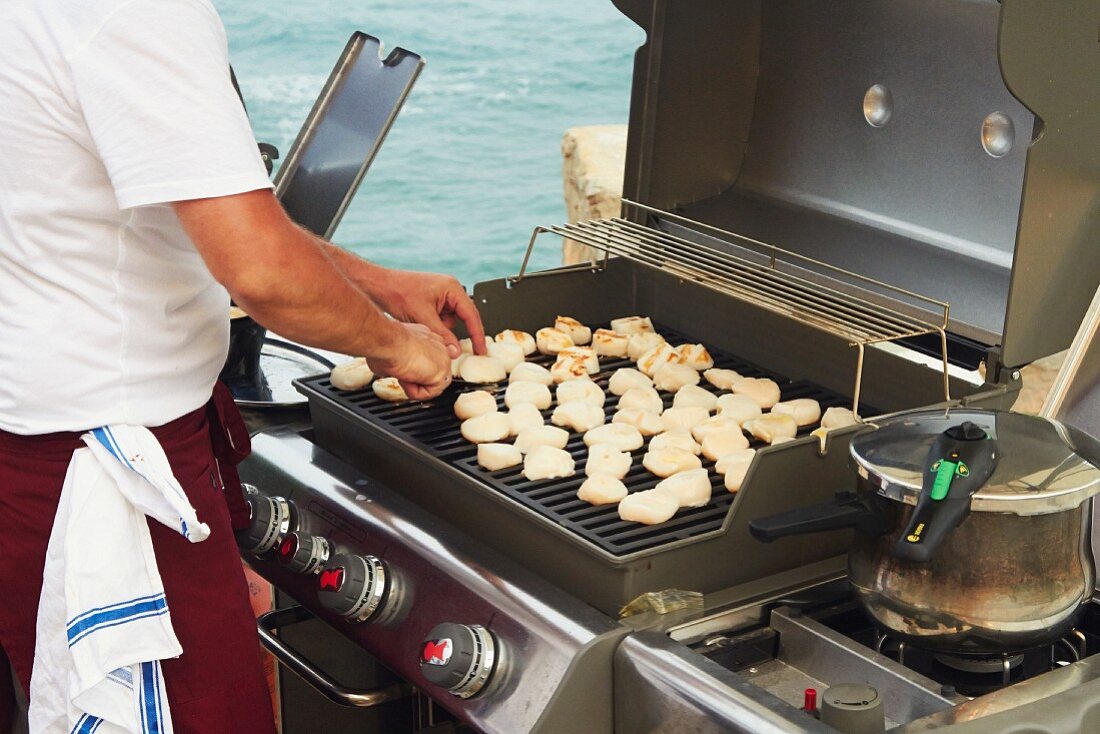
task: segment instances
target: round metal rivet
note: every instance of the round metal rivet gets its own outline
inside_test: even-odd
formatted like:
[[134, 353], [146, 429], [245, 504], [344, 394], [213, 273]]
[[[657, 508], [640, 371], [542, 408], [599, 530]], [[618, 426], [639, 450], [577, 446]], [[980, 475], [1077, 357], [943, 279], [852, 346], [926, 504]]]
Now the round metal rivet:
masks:
[[872, 127], [879, 128], [885, 126], [892, 116], [894, 102], [890, 91], [884, 84], [875, 84], [868, 89], [863, 99], [863, 114], [866, 120]]
[[999, 158], [1007, 154], [1013, 147], [1015, 135], [1015, 128], [1013, 122], [1005, 113], [998, 111], [987, 116], [983, 122], [981, 133], [982, 148], [992, 157]]

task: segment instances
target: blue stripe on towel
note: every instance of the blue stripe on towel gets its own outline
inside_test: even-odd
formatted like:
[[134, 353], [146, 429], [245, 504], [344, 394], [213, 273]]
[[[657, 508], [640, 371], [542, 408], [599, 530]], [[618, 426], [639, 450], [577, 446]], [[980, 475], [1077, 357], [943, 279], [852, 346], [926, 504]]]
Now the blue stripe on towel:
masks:
[[168, 609], [163, 593], [147, 599], [87, 616], [69, 625], [67, 629], [68, 643], [70, 647], [94, 631], [116, 626], [152, 616], [159, 616], [167, 613]]
[[92, 716], [88, 714], [84, 714], [77, 722], [70, 734], [93, 734], [99, 727], [103, 720], [100, 718]]

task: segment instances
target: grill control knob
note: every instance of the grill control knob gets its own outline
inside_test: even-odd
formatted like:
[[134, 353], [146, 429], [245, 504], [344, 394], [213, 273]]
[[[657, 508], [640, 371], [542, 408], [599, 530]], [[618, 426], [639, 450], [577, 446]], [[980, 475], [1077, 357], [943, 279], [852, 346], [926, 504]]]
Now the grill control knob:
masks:
[[387, 573], [383, 562], [374, 556], [345, 555], [341, 554], [332, 557], [320, 574], [318, 580], [318, 598], [325, 608], [354, 622], [365, 622], [377, 612], [384, 602], [388, 586]]
[[246, 501], [250, 512], [250, 524], [247, 528], [237, 531], [235, 535], [239, 547], [248, 552], [256, 554], [263, 554], [275, 548], [280, 538], [291, 529], [291, 507], [289, 502], [281, 497], [270, 497], [256, 493], [249, 494]]
[[497, 657], [497, 647], [491, 632], [479, 625], [466, 625], [454, 623], [443, 623], [435, 627], [424, 642], [420, 655], [420, 670], [427, 680], [444, 688], [459, 698], [470, 698], [482, 690], [491, 677]]
[[330, 553], [330, 544], [325, 538], [296, 532], [291, 532], [283, 537], [279, 545], [277, 560], [295, 572], [304, 574], [313, 573], [319, 573], [329, 559]]

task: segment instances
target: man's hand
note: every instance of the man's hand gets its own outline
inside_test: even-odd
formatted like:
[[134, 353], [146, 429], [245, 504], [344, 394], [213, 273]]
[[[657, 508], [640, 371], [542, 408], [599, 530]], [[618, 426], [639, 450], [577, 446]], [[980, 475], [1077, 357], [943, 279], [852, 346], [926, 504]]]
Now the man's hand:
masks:
[[385, 282], [386, 287], [373, 295], [385, 311], [401, 321], [423, 324], [442, 338], [452, 359], [457, 358], [461, 353], [459, 342], [452, 330], [459, 319], [465, 324], [476, 354], [485, 354], [486, 350], [484, 328], [478, 311], [463, 287], [454, 277], [429, 273], [394, 270], [389, 270]]
[[424, 326], [417, 324], [401, 324], [402, 337], [398, 338], [391, 347], [376, 355], [366, 357], [371, 368], [377, 375], [396, 377], [408, 396], [414, 400], [427, 400], [438, 396], [451, 383], [451, 362], [442, 338]]
[[400, 321], [423, 324], [442, 338], [452, 359], [457, 358], [461, 352], [459, 341], [452, 330], [459, 321], [464, 323], [476, 354], [486, 354], [484, 328], [478, 310], [462, 286], [454, 277], [430, 273], [386, 269], [358, 258], [334, 245], [328, 248], [329, 254], [350, 279], [373, 299], [385, 311]]

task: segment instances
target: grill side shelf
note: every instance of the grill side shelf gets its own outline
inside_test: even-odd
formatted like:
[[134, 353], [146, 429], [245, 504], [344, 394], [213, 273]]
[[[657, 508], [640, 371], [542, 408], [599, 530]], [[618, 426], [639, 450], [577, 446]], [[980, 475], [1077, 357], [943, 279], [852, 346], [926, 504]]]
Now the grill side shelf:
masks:
[[[493, 392], [502, 411], [505, 385], [487, 386], [456, 383], [432, 403], [392, 403], [378, 399], [370, 389], [348, 393], [332, 387], [327, 374], [299, 380], [296, 384], [312, 403], [319, 398], [354, 416], [356, 421], [383, 432], [422, 460], [435, 460], [516, 503], [617, 558], [648, 551], [673, 542], [708, 537], [720, 531], [736, 496], [726, 491], [721, 477], [707, 461], [712, 487], [712, 500], [700, 508], [685, 508], [664, 524], [649, 526], [620, 520], [615, 505], [593, 506], [578, 499], [576, 493], [584, 479], [584, 461], [588, 453], [581, 434], [572, 433], [566, 447], [577, 463], [576, 475], [568, 478], [531, 482], [522, 475], [522, 466], [490, 472], [477, 465], [477, 447], [462, 439], [452, 405], [460, 393], [484, 388]], [[748, 377], [768, 377], [779, 383], [783, 400], [809, 396], [821, 402], [822, 409], [849, 404], [849, 399], [806, 381], [794, 382], [726, 353], [711, 350], [716, 367], [733, 369]], [[605, 411], [609, 422], [617, 409], [618, 397], [607, 391], [608, 381], [617, 368], [635, 366], [627, 359], [605, 359], [600, 362], [601, 371], [592, 378], [606, 392]], [[623, 481], [631, 492], [651, 489], [660, 481], [640, 464], [645, 447], [633, 453], [632, 468]], [[672, 345], [693, 341], [664, 327], [657, 328]], [[549, 365], [554, 357], [533, 354], [528, 361]], [[365, 429], [362, 435], [351, 437], [356, 441], [368, 442], [375, 439]], [[664, 392], [665, 407], [671, 406], [673, 396]], [[721, 394], [703, 381], [700, 386]], [[547, 421], [554, 405], [543, 413]], [[765, 445], [754, 441], [756, 449]]]

